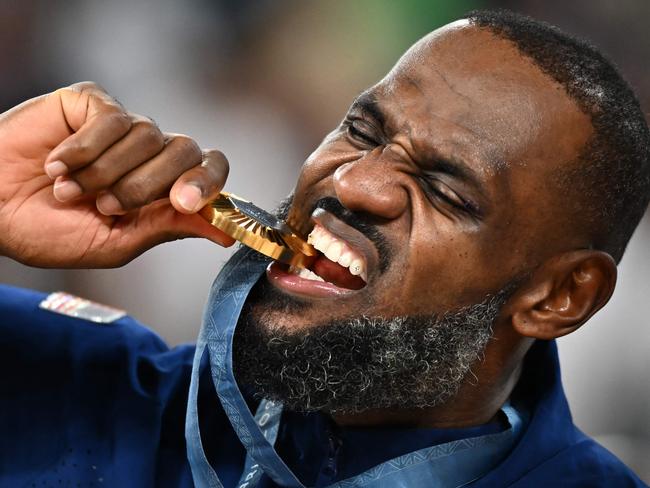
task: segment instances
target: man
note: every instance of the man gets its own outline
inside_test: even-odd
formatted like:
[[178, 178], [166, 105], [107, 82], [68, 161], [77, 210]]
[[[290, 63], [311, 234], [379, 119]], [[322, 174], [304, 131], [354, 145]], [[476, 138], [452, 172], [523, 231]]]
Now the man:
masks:
[[[561, 387], [554, 339], [578, 329], [609, 300], [616, 282], [616, 265], [649, 200], [649, 131], [632, 91], [595, 49], [544, 24], [506, 12], [480, 12], [431, 33], [408, 50], [392, 71], [355, 101], [340, 126], [328, 135], [303, 166], [286, 216], [322, 252], [307, 272], [291, 269], [267, 262], [242, 249], [233, 256], [214, 285], [197, 347], [168, 350], [157, 338], [125, 317], [102, 327], [37, 309], [44, 295], [5, 287], [2, 300], [3, 362], [7, 387], [2, 399], [3, 434], [0, 476], [5, 485], [189, 486], [258, 486], [643, 486], [642, 482], [620, 462], [573, 426]], [[94, 84], [79, 84], [27, 102], [2, 116], [0, 123], [0, 251], [31, 266], [119, 266], [158, 243], [185, 236], [202, 236], [227, 246], [233, 241], [195, 215], [222, 187], [228, 173], [226, 160], [218, 151], [201, 152], [188, 137], [161, 133], [151, 121], [129, 113]]]

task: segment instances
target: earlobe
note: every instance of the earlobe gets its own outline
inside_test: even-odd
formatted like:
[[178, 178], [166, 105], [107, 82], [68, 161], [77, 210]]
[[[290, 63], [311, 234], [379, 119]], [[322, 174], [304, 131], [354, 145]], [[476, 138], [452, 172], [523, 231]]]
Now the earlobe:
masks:
[[556, 256], [539, 267], [522, 288], [512, 298], [510, 302], [511, 323], [516, 332], [524, 336], [541, 339], [550, 340], [570, 333], [577, 329], [606, 304], [613, 292], [616, 282], [616, 264], [610, 255], [601, 251], [587, 250], [579, 250]]

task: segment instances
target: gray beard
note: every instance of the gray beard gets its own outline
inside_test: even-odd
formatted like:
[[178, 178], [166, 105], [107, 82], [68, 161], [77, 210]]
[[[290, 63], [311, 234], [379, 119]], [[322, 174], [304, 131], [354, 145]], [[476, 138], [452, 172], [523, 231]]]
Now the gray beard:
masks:
[[308, 330], [294, 331], [272, 323], [270, 311], [287, 310], [298, 311], [306, 305], [282, 295], [263, 280], [255, 286], [251, 303], [246, 304], [236, 331], [233, 356], [235, 373], [239, 383], [252, 389], [255, 396], [282, 402], [286, 408], [296, 411], [324, 411], [332, 413], [356, 413], [372, 409], [407, 409], [433, 407], [446, 403], [455, 396], [476, 362], [480, 360], [492, 334], [492, 325], [514, 287], [508, 286], [480, 303], [438, 316], [424, 316], [388, 318], [363, 316], [311, 326]]

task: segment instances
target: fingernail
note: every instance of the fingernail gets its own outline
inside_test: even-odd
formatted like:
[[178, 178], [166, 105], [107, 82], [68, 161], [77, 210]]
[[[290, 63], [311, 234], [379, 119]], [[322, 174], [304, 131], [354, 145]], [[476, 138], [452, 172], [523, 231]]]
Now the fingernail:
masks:
[[77, 197], [81, 195], [84, 192], [79, 184], [72, 180], [60, 180], [55, 182], [53, 189], [54, 195], [57, 200], [61, 202], [64, 202]]
[[191, 184], [187, 184], [180, 189], [177, 195], [177, 199], [179, 203], [183, 208], [189, 212], [193, 212], [197, 210], [201, 202], [202, 197], [202, 193], [200, 189], [196, 186]]
[[67, 165], [61, 161], [57, 160], [47, 164], [44, 169], [47, 175], [52, 179], [54, 179], [67, 173], [68, 169]]
[[98, 195], [96, 202], [97, 209], [104, 215], [113, 215], [120, 214], [124, 213], [122, 206], [118, 199], [110, 192], [105, 192]]

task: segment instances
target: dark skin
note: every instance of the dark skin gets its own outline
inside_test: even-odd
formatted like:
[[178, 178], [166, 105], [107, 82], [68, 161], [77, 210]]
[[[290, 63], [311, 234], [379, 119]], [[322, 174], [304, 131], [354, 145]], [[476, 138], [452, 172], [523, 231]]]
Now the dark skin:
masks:
[[[331, 215], [325, 215], [321, 223], [342, 238], [366, 248], [370, 256], [367, 286], [340, 299], [310, 299], [307, 309], [295, 314], [277, 314], [277, 322], [299, 330], [332, 319], [358, 315], [387, 316], [441, 313], [481, 301], [517, 277], [524, 279], [515, 294], [508, 300], [494, 326], [495, 338], [487, 347], [484, 360], [472, 368], [476, 376], [462, 386], [458, 395], [445, 406], [415, 411], [374, 411], [335, 418], [342, 425], [395, 425], [455, 427], [483, 424], [493, 418], [516, 384], [524, 356], [535, 338], [549, 339], [573, 332], [608, 301], [616, 282], [616, 266], [610, 255], [591, 249], [590, 235], [577, 232], [565, 208], [571, 203], [552, 185], [553, 175], [574, 161], [593, 130], [590, 121], [564, 91], [508, 42], [461, 21], [433, 32], [410, 49], [386, 78], [366, 92], [350, 110], [345, 120], [306, 161], [297, 184], [290, 219], [308, 233], [312, 224], [309, 213], [319, 198], [336, 197], [348, 209], [371, 216], [396, 253], [383, 274], [373, 264], [377, 251], [371, 243]], [[97, 133], [91, 157], [64, 143], [89, 124], [86, 118], [67, 132], [63, 131], [31, 159], [31, 173], [18, 174], [25, 165], [8, 166], [6, 154], [21, 154], [16, 148], [0, 147], [0, 171], [21, 182], [20, 191], [31, 184], [36, 190], [21, 201], [40, 203], [31, 207], [18, 203], [6, 182], [0, 185], [0, 236], [24, 234], [23, 240], [0, 237], [1, 252], [28, 264], [44, 266], [113, 266], [122, 264], [156, 243], [186, 235], [207, 237], [226, 245], [232, 241], [200, 224], [194, 209], [183, 208], [177, 198], [182, 187], [190, 182], [199, 188], [204, 202], [223, 186], [228, 167], [221, 154], [212, 153], [212, 164], [197, 167], [196, 154], [167, 157], [169, 169], [163, 179], [150, 162], [164, 153], [166, 146], [140, 154], [132, 168], [144, 168], [134, 176], [134, 170], [97, 182], [105, 170], [85, 175], [84, 193], [62, 205], [52, 197], [52, 183], [43, 172], [43, 165], [60, 158], [70, 167], [64, 178], [78, 179], [82, 169], [93, 168], [115, 142], [130, 136], [132, 126], [86, 132], [85, 138]], [[71, 250], [50, 225], [48, 247], [34, 251], [29, 228], [43, 213], [60, 216], [63, 227], [66, 215], [81, 211], [95, 226], [90, 231], [74, 229], [80, 242], [90, 242], [81, 252]], [[111, 235], [156, 210], [166, 218], [145, 220], [149, 226], [131, 246]], [[97, 210], [96, 197], [108, 191], [121, 202], [121, 208]], [[139, 182], [139, 200], [128, 190], [130, 182]], [[12, 127], [4, 113], [0, 131]], [[56, 121], [43, 132], [52, 135]], [[120, 236], [138, 235], [134, 228]], [[105, 239], [92, 239], [100, 229]], [[17, 209], [24, 213], [24, 218], [15, 219]], [[156, 181], [148, 187], [148, 175]]]
[[[308, 223], [309, 217], [301, 213], [325, 195], [335, 197], [348, 209], [375, 217], [383, 234], [398, 251], [385, 274], [370, 273], [367, 287], [333, 304], [319, 299], [295, 316], [277, 313], [273, 320], [293, 328], [358, 314], [389, 316], [438, 313], [476, 303], [517, 277], [531, 275], [506, 305], [494, 327], [496, 340], [490, 342], [483, 361], [472, 369], [477, 377], [467, 381], [453, 402], [436, 408], [416, 411], [378, 411], [337, 417], [338, 423], [352, 425], [395, 424], [436, 427], [477, 425], [489, 421], [508, 397], [518, 379], [523, 357], [535, 338], [550, 339], [573, 331], [608, 301], [615, 285], [616, 268], [611, 256], [590, 249], [589, 236], [576, 234], [564, 209], [567, 200], [548, 183], [561, 167], [575, 160], [592, 131], [590, 120], [561, 89], [509, 43], [481, 30], [461, 23], [436, 31], [409, 50], [390, 74], [353, 104], [345, 120], [307, 160], [296, 188], [291, 221]], [[355, 234], [331, 216], [326, 222], [342, 239]]]

